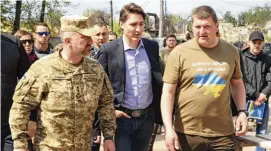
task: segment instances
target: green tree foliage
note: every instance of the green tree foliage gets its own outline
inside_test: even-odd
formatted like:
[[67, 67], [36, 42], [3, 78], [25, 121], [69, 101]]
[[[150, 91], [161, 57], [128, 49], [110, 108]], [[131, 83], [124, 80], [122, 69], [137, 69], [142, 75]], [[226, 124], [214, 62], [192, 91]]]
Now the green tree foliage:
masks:
[[237, 26], [244, 26], [245, 24], [245, 13], [242, 13], [238, 14]]
[[113, 22], [113, 29], [114, 27], [113, 31], [118, 35], [119, 38], [123, 33], [122, 30], [120, 26], [119, 21], [115, 20]]
[[67, 8], [71, 7], [75, 8], [76, 6], [71, 3], [70, 1], [64, 0], [53, 0], [51, 1], [46, 1], [46, 10], [47, 10], [45, 14], [45, 22], [48, 24], [49, 28], [54, 32], [51, 34], [58, 34], [60, 25], [60, 18], [67, 12]]
[[[87, 10], [83, 11], [83, 16], [90, 17], [90, 20], [91, 24], [98, 23], [96, 22], [101, 22], [107, 25], [110, 30], [112, 30], [110, 26], [109, 28], [109, 24], [111, 17], [110, 19], [110, 14], [103, 10], [97, 9], [85, 9]], [[113, 22], [113, 30], [118, 36], [118, 37], [122, 35], [122, 31], [120, 27], [119, 22], [118, 20], [114, 19]]]
[[[57, 35], [59, 31], [58, 30], [60, 26], [60, 18], [67, 12], [67, 8], [72, 7], [77, 7], [70, 2], [71, 1], [65, 0], [49, 0], [51, 1], [46, 1], [45, 16], [45, 24], [46, 22], [51, 30], [51, 32], [52, 36]], [[41, 11], [41, 6], [42, 2], [39, 0], [24, 0], [22, 4], [21, 11], [20, 29], [26, 29], [24, 30], [32, 31], [35, 24], [39, 22]], [[15, 15], [15, 2], [11, 0], [5, 0], [1, 1], [1, 31], [10, 32], [12, 31]]]
[[167, 32], [171, 33], [180, 32], [178, 33], [183, 32], [186, 30], [185, 28], [189, 23], [188, 17], [185, 18], [178, 14], [168, 14], [166, 18], [167, 18], [166, 21], [167, 28], [169, 28], [169, 31]]
[[109, 25], [110, 18], [110, 14], [104, 11], [105, 10], [95, 9], [88, 9], [84, 11], [83, 12], [83, 16], [90, 17], [90, 21], [93, 25], [93, 23], [101, 22], [107, 25]]
[[259, 26], [264, 27], [267, 22], [267, 21], [271, 20], [271, 6], [270, 6], [266, 4], [265, 6], [261, 7], [258, 6], [251, 9], [247, 11], [242, 13], [244, 18], [245, 24], [248, 25], [253, 23], [258, 25]]
[[15, 2], [9, 1], [11, 0], [4, 0], [0, 2], [1, 8], [1, 31], [6, 32], [11, 32], [13, 28], [13, 25], [15, 17]]
[[237, 22], [233, 15], [232, 15], [230, 11], [226, 11], [226, 12], [223, 16], [223, 21], [226, 23], [230, 23], [234, 25], [235, 27], [237, 24]]

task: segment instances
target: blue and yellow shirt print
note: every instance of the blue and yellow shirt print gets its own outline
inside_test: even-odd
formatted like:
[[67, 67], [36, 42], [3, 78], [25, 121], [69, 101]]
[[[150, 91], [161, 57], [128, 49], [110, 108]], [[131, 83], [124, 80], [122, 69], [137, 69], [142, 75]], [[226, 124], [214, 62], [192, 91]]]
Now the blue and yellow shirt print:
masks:
[[194, 86], [198, 87], [196, 88], [205, 87], [206, 91], [205, 89], [204, 95], [208, 95], [210, 93], [216, 98], [220, 96], [221, 92], [222, 92], [226, 85], [226, 80], [225, 80], [217, 75], [217, 73], [213, 72], [212, 72], [208, 74], [196, 74], [193, 82], [193, 86]]

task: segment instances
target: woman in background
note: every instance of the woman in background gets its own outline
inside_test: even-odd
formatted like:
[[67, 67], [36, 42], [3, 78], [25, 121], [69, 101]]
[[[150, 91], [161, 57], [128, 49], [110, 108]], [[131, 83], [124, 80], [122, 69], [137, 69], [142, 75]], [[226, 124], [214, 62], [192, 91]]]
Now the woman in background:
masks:
[[28, 56], [30, 61], [32, 62], [30, 63], [34, 63], [37, 60], [39, 59], [37, 57], [33, 50], [33, 46], [34, 42], [32, 34], [24, 30], [19, 30], [13, 35], [15, 36], [20, 40], [23, 45], [24, 48]]

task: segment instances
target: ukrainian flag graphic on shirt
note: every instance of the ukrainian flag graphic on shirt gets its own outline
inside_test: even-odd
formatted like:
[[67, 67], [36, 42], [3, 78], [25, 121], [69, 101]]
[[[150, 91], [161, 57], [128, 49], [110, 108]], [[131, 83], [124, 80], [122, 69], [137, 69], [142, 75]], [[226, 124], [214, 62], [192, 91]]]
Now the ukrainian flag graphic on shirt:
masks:
[[222, 78], [218, 76], [215, 72], [214, 72], [211, 73], [206, 75], [198, 74], [196, 75], [194, 80], [193, 82], [193, 86], [200, 87], [205, 87], [206, 89], [204, 93], [204, 95], [208, 95], [210, 93], [216, 98], [220, 96], [221, 92], [222, 92], [226, 85], [226, 81]]

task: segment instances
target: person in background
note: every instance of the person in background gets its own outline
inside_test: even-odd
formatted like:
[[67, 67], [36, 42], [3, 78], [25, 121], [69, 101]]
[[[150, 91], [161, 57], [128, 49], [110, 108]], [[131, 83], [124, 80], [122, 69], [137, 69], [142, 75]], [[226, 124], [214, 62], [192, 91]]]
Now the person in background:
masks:
[[[90, 55], [91, 58], [97, 59], [97, 54], [99, 53], [100, 49], [101, 46], [107, 42], [108, 42], [109, 36], [109, 32], [107, 27], [106, 24], [99, 22], [93, 24], [94, 30], [95, 31], [92, 37], [93, 42], [92, 47], [90, 50], [91, 51], [87, 53], [86, 57], [88, 57]], [[101, 138], [100, 122], [99, 117], [97, 112], [96, 111], [95, 116], [93, 123], [93, 130], [91, 138], [92, 151], [98, 151], [100, 150]]]
[[33, 32], [34, 40], [34, 50], [38, 58], [41, 58], [45, 56], [54, 52], [54, 50], [52, 49], [50, 49], [49, 45], [50, 31], [48, 25], [45, 23], [37, 23], [34, 27], [34, 34]]
[[[255, 106], [260, 106], [265, 104], [264, 115], [262, 120], [262, 124], [256, 124], [256, 134], [267, 134], [268, 123], [269, 117], [269, 104], [268, 99], [271, 93], [271, 57], [267, 54], [263, 52], [264, 40], [264, 35], [259, 31], [255, 31], [250, 34], [249, 39], [249, 47], [248, 47], [240, 52], [240, 56], [241, 68], [246, 91], [246, 97], [247, 101], [250, 100], [254, 101]], [[257, 146], [256, 151], [265, 151], [265, 149]]]
[[[18, 79], [21, 79], [30, 66], [32, 64], [31, 63], [27, 55], [23, 45], [21, 44], [20, 40], [16, 38], [17, 37], [5, 33], [1, 33], [1, 151], [13, 151], [13, 141], [11, 135], [10, 126], [8, 120], [10, 115], [10, 111], [13, 101], [12, 96], [13, 96]], [[26, 140], [28, 141], [29, 150], [32, 151], [31, 145], [31, 139]]]
[[92, 37], [93, 43], [93, 45], [91, 49], [91, 57], [96, 59], [96, 58], [101, 46], [105, 43], [108, 42], [109, 36], [109, 31], [106, 25], [106, 24], [98, 22], [94, 24], [95, 33]]
[[36, 54], [33, 49], [34, 42], [32, 34], [24, 30], [19, 30], [13, 35], [16, 37], [20, 40], [23, 45], [26, 52], [30, 61], [32, 62], [30, 63], [34, 63], [37, 59], [38, 61], [38, 58]]
[[[159, 56], [160, 56], [162, 60], [164, 65], [166, 64], [168, 56], [169, 56], [170, 52], [174, 49], [177, 44], [177, 39], [175, 35], [174, 34], [170, 34], [166, 37], [165, 44], [166, 42], [166, 46], [159, 51]], [[165, 69], [162, 69], [162, 74], [164, 70]]]

